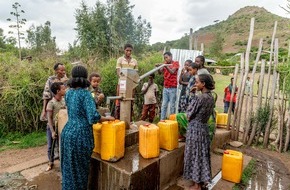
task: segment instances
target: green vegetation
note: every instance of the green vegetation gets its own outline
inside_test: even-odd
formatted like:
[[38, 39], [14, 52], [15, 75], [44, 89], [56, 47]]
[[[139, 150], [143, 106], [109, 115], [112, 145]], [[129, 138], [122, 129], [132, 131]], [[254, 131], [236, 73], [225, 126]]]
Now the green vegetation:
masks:
[[240, 183], [235, 185], [233, 188], [233, 190], [241, 190], [245, 188], [252, 176], [255, 172], [255, 170], [256, 160], [252, 159], [244, 170], [242, 175], [242, 179]]
[[0, 152], [5, 150], [12, 149], [23, 149], [31, 147], [35, 147], [43, 145], [47, 144], [46, 143], [46, 133], [44, 132], [33, 132], [29, 134], [25, 135], [21, 134], [23, 133], [13, 132], [15, 133], [10, 133], [4, 137], [0, 138]]

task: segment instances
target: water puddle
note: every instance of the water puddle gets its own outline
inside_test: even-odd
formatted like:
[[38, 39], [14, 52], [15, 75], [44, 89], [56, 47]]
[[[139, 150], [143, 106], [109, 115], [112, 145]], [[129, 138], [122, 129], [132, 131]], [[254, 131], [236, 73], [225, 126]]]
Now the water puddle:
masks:
[[287, 176], [284, 172], [279, 170], [275, 167], [274, 163], [270, 161], [266, 161], [266, 163], [258, 161], [256, 163], [256, 169], [251, 178], [247, 187], [246, 186], [246, 190], [288, 190], [290, 187], [290, 181], [289, 176]]

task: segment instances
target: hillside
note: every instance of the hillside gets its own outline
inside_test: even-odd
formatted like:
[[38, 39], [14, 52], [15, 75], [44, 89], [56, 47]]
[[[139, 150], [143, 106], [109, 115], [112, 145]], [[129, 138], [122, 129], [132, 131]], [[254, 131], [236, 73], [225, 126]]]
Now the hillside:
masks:
[[[217, 32], [220, 32], [224, 39], [223, 52], [228, 53], [238, 52], [246, 48], [249, 33], [250, 23], [251, 18], [254, 17], [255, 19], [255, 27], [252, 46], [257, 48], [260, 37], [264, 39], [264, 47], [268, 49], [271, 42], [271, 40], [275, 21], [278, 21], [276, 37], [279, 39], [279, 47], [284, 48], [288, 48], [287, 40], [290, 39], [290, 19], [281, 17], [271, 13], [265, 9], [260, 7], [254, 6], [249, 6], [242, 8], [226, 19], [215, 24], [204, 27], [194, 32], [194, 36], [198, 38], [197, 47], [200, 48], [200, 44], [204, 42], [205, 51], [208, 52], [208, 49], [213, 41]], [[167, 46], [175, 48], [188, 48], [188, 36], [184, 36], [178, 40], [170, 41], [164, 43], [160, 43], [152, 44], [153, 48], [157, 48], [161, 46]]]

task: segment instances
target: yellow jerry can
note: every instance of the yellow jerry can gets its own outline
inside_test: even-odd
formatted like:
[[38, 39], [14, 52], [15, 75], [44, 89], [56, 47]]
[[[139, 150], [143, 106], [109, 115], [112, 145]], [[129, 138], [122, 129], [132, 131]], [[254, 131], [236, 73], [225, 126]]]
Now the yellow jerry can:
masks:
[[232, 150], [225, 150], [223, 155], [222, 166], [222, 179], [232, 182], [236, 183], [240, 183], [242, 175], [243, 165], [243, 154], [240, 152]]
[[114, 121], [110, 121], [102, 122], [101, 133], [101, 159], [112, 162], [116, 162], [117, 161], [124, 156], [125, 150], [125, 122], [123, 121], [116, 120]]
[[159, 128], [154, 124], [148, 124], [144, 125], [140, 125], [139, 130], [139, 152], [142, 156], [144, 158], [151, 158], [158, 157], [160, 152], [159, 147]]
[[216, 121], [217, 127], [220, 127], [225, 128], [227, 125], [228, 118], [228, 114], [226, 113], [217, 113], [216, 117]]
[[99, 153], [100, 155], [101, 145], [101, 130], [102, 124], [100, 123], [96, 123], [98, 124], [94, 124], [93, 127], [94, 143], [94, 147], [93, 152]]
[[178, 148], [178, 135], [179, 137], [178, 129], [178, 125], [177, 121], [167, 120], [163, 120], [157, 123], [158, 126], [160, 131], [160, 148], [167, 150], [172, 150], [176, 148]]
[[172, 114], [170, 115], [169, 116], [169, 120], [176, 120], [176, 114]]

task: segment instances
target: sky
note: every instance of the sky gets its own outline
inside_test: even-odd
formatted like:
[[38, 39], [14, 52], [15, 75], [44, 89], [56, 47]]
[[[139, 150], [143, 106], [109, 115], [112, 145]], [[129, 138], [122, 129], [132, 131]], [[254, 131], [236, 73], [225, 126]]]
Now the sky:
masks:
[[[194, 31], [202, 27], [213, 24], [215, 20], [226, 20], [230, 14], [231, 15], [241, 8], [247, 6], [256, 6], [263, 7], [274, 14], [285, 17], [290, 18], [290, 14], [286, 13], [280, 6], [286, 7], [287, 3], [287, 0], [129, 0], [131, 5], [135, 5], [133, 12], [135, 18], [140, 15], [152, 25], [152, 35], [150, 39], [150, 44], [158, 42], [164, 42], [181, 38], [185, 33], [189, 33], [190, 27]], [[51, 21], [52, 36], [56, 36], [56, 43], [61, 50], [67, 49], [68, 43], [72, 43], [76, 39], [75, 22], [75, 15], [76, 9], [80, 7], [81, 0], [18, 0], [17, 2], [21, 4], [21, 8], [26, 12], [22, 15], [28, 21], [24, 29], [28, 29], [33, 24], [36, 26], [43, 24], [47, 21]], [[0, 0], [0, 28], [4, 29], [4, 35], [8, 34], [10, 22], [6, 21], [7, 18], [14, 18], [10, 16], [10, 12], [13, 11], [12, 4], [17, 1], [7, 0]], [[95, 5], [96, 0], [84, 0], [85, 3], [91, 7]], [[106, 2], [106, 0], [99, 0], [102, 2]]]

